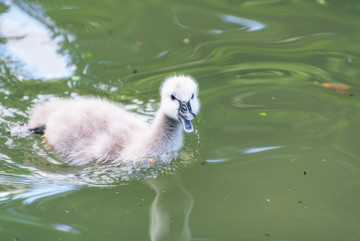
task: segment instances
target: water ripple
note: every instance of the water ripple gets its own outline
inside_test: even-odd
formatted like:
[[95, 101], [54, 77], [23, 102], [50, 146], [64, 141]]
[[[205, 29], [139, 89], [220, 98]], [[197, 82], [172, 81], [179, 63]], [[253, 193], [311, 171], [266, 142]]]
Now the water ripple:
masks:
[[242, 31], [249, 32], [258, 31], [263, 29], [267, 26], [265, 24], [252, 20], [244, 18], [237, 16], [226, 14], [220, 14], [214, 11], [203, 9], [193, 9], [189, 11], [189, 9], [184, 10], [182, 7], [173, 8], [174, 18], [175, 23], [182, 28], [195, 30], [199, 32], [203, 32], [217, 35], [226, 33]]
[[62, 193], [77, 189], [76, 188], [76, 187], [72, 185], [68, 185], [48, 184], [44, 184], [42, 185], [38, 185], [22, 193], [16, 194], [11, 198], [14, 200], [18, 199], [22, 199], [25, 201], [21, 202], [25, 205], [30, 204], [37, 200], [45, 197], [52, 196]]

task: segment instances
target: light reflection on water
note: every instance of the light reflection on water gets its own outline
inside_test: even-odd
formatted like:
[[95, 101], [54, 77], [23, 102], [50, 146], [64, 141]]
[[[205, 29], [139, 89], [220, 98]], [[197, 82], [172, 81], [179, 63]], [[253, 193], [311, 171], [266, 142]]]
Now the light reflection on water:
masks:
[[[44, 16], [40, 16], [43, 20], [35, 18], [11, 1], [2, 1], [8, 7], [5, 13], [0, 13], [0, 34], [6, 41], [0, 45], [0, 51], [3, 56], [7, 56], [17, 63], [15, 67], [20, 69], [25, 74], [18, 76], [19, 80], [31, 78], [46, 80], [71, 77], [76, 67], [71, 65], [71, 58], [69, 54], [63, 51], [61, 54], [61, 44], [65, 41], [64, 36], [54, 33], [56, 27], [49, 19]], [[40, 11], [37, 8], [37, 16]], [[22, 7], [28, 7], [26, 5]]]
[[243, 151], [244, 154], [249, 154], [261, 152], [271, 150], [282, 148], [282, 146], [276, 146], [272, 147], [261, 147], [249, 148]]
[[56, 229], [63, 232], [66, 232], [78, 234], [81, 233], [78, 230], [71, 226], [66, 224], [59, 223], [55, 223], [54, 222], [53, 227]]
[[57, 195], [59, 194], [68, 192], [76, 189], [76, 186], [71, 185], [57, 184], [41, 184], [43, 185], [38, 185], [26, 191], [12, 196], [11, 200], [23, 199], [23, 204], [25, 205], [30, 204], [42, 198]]
[[[248, 32], [257, 31], [262, 29], [265, 28], [265, 25], [259, 22], [254, 21], [252, 20], [241, 18], [236, 16], [226, 15], [220, 15], [220, 19], [221, 19], [225, 22], [229, 23], [233, 23], [242, 26], [244, 26], [237, 29], [231, 30], [227, 30], [230, 31], [239, 31], [243, 30]], [[216, 34], [220, 34], [225, 32], [227, 31], [220, 30], [212, 30], [210, 31]]]
[[248, 19], [237, 16], [225, 14], [220, 14], [214, 11], [199, 9], [194, 10], [184, 9], [180, 7], [175, 7], [177, 8], [173, 8], [174, 16], [174, 20], [179, 27], [186, 29], [191, 29], [217, 35], [239, 31], [251, 32], [256, 31], [263, 30], [266, 26], [262, 23]]

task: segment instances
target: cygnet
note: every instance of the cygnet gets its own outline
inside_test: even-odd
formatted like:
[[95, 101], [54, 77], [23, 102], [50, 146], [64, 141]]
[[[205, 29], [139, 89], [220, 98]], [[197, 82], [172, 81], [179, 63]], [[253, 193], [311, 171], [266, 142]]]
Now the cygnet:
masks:
[[197, 82], [192, 77], [183, 75], [177, 75], [165, 79], [160, 89], [161, 101], [160, 107], [152, 123], [148, 124], [141, 116], [128, 112], [119, 104], [99, 98], [89, 97], [75, 98], [56, 98], [42, 104], [36, 105], [32, 110], [28, 125], [29, 129], [34, 133], [41, 134], [47, 147], [63, 158], [68, 164], [81, 165], [138, 161], [154, 158], [176, 152], [183, 146], [183, 130], [190, 133], [194, 130], [192, 121], [200, 110], [200, 103], [198, 97], [199, 91]]

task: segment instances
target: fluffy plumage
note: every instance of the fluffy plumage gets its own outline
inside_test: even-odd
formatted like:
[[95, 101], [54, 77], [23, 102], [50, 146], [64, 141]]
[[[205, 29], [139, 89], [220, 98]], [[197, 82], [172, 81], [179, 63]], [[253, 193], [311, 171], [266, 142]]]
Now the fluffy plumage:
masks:
[[167, 154], [178, 151], [182, 147], [183, 133], [182, 129], [190, 133], [193, 129], [191, 121], [199, 111], [200, 105], [198, 98], [198, 87], [196, 81], [189, 76], [172, 76], [165, 80], [160, 90], [161, 98], [160, 108], [151, 125], [147, 124], [142, 118], [123, 109], [120, 104], [97, 98], [86, 97], [75, 99], [64, 99], [58, 98], [36, 106], [33, 110], [28, 125], [30, 130], [36, 133], [42, 134], [44, 141], [48, 147], [64, 158], [68, 163], [77, 165], [96, 164], [111, 162], [138, 161]]

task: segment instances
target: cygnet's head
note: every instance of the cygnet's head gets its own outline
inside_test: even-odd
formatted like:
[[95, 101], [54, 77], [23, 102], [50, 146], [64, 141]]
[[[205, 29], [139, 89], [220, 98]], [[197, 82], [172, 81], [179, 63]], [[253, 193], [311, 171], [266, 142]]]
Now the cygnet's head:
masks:
[[169, 77], [165, 80], [160, 90], [161, 98], [161, 105], [160, 109], [164, 114], [173, 119], [178, 120], [182, 123], [183, 127], [186, 132], [192, 132], [193, 130], [192, 120], [200, 110], [200, 103], [198, 97], [198, 84], [192, 77], [183, 75]]

